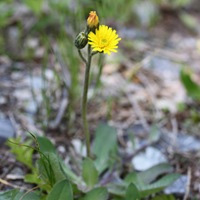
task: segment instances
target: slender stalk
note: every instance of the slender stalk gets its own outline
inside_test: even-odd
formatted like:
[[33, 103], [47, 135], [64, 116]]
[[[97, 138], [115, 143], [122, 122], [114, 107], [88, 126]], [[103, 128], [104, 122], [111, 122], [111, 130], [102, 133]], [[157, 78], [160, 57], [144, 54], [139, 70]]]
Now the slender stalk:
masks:
[[34, 89], [34, 87], [33, 80], [34, 82], [33, 77], [33, 72], [29, 66], [29, 70], [30, 82], [30, 87], [32, 88], [30, 88], [33, 100], [36, 106], [38, 107], [38, 103], [36, 97]]
[[83, 55], [82, 54], [81, 50], [79, 48], [78, 51], [79, 55], [85, 64], [87, 64], [87, 62]]
[[91, 48], [89, 44], [88, 47], [88, 61], [86, 63], [86, 68], [85, 72], [84, 85], [82, 101], [82, 114], [83, 126], [84, 132], [86, 139], [87, 155], [87, 156], [91, 158], [90, 143], [90, 135], [88, 126], [87, 117], [87, 97], [89, 82], [90, 69], [92, 56], [91, 52]]

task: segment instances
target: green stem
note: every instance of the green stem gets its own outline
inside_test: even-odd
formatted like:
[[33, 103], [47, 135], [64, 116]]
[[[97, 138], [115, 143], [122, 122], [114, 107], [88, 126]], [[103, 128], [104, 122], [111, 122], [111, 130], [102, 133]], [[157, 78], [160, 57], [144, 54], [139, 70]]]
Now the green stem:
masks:
[[29, 70], [30, 82], [30, 87], [32, 88], [30, 88], [33, 100], [36, 106], [38, 107], [38, 103], [36, 97], [34, 89], [34, 87], [33, 80], [34, 82], [33, 77], [33, 72], [29, 66]]
[[79, 55], [85, 64], [87, 64], [87, 62], [83, 55], [82, 54], [81, 50], [79, 48], [78, 51]]
[[91, 158], [90, 143], [90, 135], [88, 126], [87, 117], [87, 96], [89, 83], [89, 79], [91, 63], [92, 56], [91, 53], [91, 48], [89, 44], [88, 47], [88, 61], [86, 63], [85, 77], [84, 82], [84, 87], [82, 101], [82, 114], [83, 126], [84, 132], [86, 139], [87, 156]]

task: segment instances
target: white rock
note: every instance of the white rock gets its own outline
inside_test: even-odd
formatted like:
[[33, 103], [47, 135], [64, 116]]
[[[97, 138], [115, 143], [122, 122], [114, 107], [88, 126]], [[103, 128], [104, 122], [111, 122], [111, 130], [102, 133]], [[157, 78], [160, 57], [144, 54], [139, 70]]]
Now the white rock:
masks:
[[72, 140], [72, 143], [74, 147], [76, 152], [81, 155], [84, 156], [86, 156], [86, 147], [84, 146], [83, 145], [81, 141], [77, 139], [73, 139], [75, 140]]
[[165, 155], [164, 155], [157, 149], [153, 147], [149, 147], [147, 148], [146, 148], [145, 152], [139, 154], [133, 158], [132, 163], [133, 164], [135, 169], [141, 171], [146, 170], [151, 167], [160, 163], [167, 162]]
[[61, 153], [65, 153], [66, 151], [64, 146], [62, 145], [60, 146], [58, 146], [58, 151]]

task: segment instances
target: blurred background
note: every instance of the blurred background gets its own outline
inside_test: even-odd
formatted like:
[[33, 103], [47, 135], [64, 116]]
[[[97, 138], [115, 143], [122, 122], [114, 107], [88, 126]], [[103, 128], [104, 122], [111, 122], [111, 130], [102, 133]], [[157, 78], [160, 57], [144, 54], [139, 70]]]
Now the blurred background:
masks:
[[[83, 137], [81, 124], [80, 101], [83, 83], [84, 64], [82, 63], [74, 46], [74, 39], [79, 32], [85, 29], [88, 13], [92, 10], [96, 10], [101, 24], [105, 24], [115, 28], [121, 38], [118, 53], [108, 56], [97, 56], [93, 59], [89, 93], [88, 117], [92, 133], [99, 122], [106, 122], [117, 128], [121, 150], [127, 153], [144, 145], [148, 147], [144, 153], [135, 157], [132, 162], [137, 170], [142, 170], [166, 160], [172, 163], [177, 171], [183, 175], [175, 187], [170, 188], [168, 193], [178, 193], [181, 197], [186, 193], [188, 183], [192, 183], [189, 192], [195, 199], [200, 199], [200, 171], [199, 167], [200, 161], [200, 25], [200, 0], [192, 0], [93, 0], [0, 0], [0, 141], [2, 145], [7, 138], [17, 136], [26, 137], [26, 132], [28, 131], [49, 136], [60, 147], [66, 146], [65, 140], [76, 149], [82, 144]], [[4, 161], [9, 155], [4, 144], [0, 149], [1, 155], [0, 160]], [[101, 76], [99, 80], [99, 68], [103, 64]], [[9, 165], [9, 161], [3, 163], [2, 167]]]

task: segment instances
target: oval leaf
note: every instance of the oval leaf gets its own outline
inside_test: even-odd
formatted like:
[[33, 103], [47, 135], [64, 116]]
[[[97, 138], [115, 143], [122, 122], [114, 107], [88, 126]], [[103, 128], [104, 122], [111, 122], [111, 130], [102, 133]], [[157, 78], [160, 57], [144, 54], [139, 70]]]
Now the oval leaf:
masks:
[[82, 175], [84, 180], [89, 187], [93, 187], [98, 181], [98, 172], [93, 162], [90, 158], [86, 158], [83, 162], [83, 166]]
[[4, 192], [0, 192], [0, 200], [12, 200], [10, 199], [15, 200], [39, 200], [41, 199], [40, 196], [33, 192], [26, 193], [22, 192], [18, 191], [20, 190], [15, 189], [13, 190], [6, 191]]
[[175, 200], [174, 196], [172, 195], [168, 195], [162, 194], [164, 195], [160, 195], [153, 198], [152, 200]]
[[126, 200], [139, 200], [140, 198], [140, 194], [136, 186], [132, 183], [128, 186], [126, 193]]
[[54, 146], [50, 140], [48, 138], [39, 136], [37, 138], [37, 142], [39, 143], [40, 151], [43, 153], [48, 152], [55, 153], [56, 151], [56, 150]]
[[49, 194], [47, 198], [47, 200], [73, 200], [73, 193], [71, 184], [66, 180], [63, 180], [61, 181], [54, 185], [54, 186]]
[[177, 174], [176, 173], [172, 174], [166, 175], [155, 182], [151, 184], [147, 185], [144, 185], [140, 190], [142, 198], [143, 197], [145, 197], [151, 194], [153, 194], [158, 192], [167, 187], [177, 180], [180, 176], [180, 174]]
[[[96, 156], [95, 164], [99, 173], [103, 172], [109, 165], [110, 161], [110, 155], [112, 152], [115, 156], [116, 155], [117, 147], [117, 133], [115, 128], [111, 127], [106, 124], [100, 124], [97, 128], [96, 130], [95, 137], [92, 150]], [[102, 145], [103, 143], [103, 147], [102, 149]]]
[[108, 198], [108, 193], [106, 188], [100, 187], [98, 188], [96, 188], [87, 193], [83, 200], [107, 200]]

